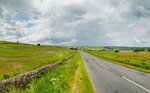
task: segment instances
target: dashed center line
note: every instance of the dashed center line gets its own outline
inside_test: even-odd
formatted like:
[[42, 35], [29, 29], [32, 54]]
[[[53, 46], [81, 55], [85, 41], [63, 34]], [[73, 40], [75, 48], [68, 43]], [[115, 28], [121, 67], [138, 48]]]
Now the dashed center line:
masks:
[[99, 62], [100, 65], [107, 69], [110, 69], [108, 67], [100, 63]]
[[129, 79], [123, 76], [122, 77], [122, 78], [133, 84], [146, 91], [150, 93], [150, 90], [146, 88], [145, 88], [142, 86]]

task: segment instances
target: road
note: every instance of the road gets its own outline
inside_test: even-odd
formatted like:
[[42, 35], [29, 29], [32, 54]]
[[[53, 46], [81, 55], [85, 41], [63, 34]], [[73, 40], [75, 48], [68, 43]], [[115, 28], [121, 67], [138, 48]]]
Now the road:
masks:
[[150, 74], [145, 73], [141, 72], [131, 69], [118, 65], [114, 64], [113, 63], [102, 60], [84, 52], [80, 52], [85, 63], [86, 67], [91, 79], [95, 89], [96, 93], [150, 93]]

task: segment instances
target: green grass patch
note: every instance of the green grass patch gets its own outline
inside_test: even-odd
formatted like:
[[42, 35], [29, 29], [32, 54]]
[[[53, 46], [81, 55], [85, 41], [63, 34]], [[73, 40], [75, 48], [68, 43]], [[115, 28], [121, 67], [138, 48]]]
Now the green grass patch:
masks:
[[121, 65], [131, 68], [141, 71], [145, 72], [150, 73], [150, 52], [122, 52], [118, 53], [112, 52], [108, 52], [92, 51], [86, 51], [86, 52], [91, 54], [99, 58], [110, 61], [111, 62]]
[[91, 83], [87, 73], [81, 57], [79, 53], [76, 54], [78, 55], [76, 55], [72, 58], [67, 61], [62, 65], [56, 68], [55, 68], [50, 72], [46, 75], [40, 78], [41, 79], [36, 79], [31, 83], [29, 88], [27, 89], [17, 89], [11, 92], [14, 93], [94, 93], [93, 87]]
[[49, 46], [39, 46], [24, 44], [17, 43], [5, 42], [0, 42], [0, 80], [2, 80], [4, 79], [4, 75], [11, 77], [19, 74], [22, 73], [33, 70], [34, 69], [41, 66], [55, 62], [59, 60], [61, 60], [68, 56], [72, 55], [74, 52], [65, 48], [61, 48]]

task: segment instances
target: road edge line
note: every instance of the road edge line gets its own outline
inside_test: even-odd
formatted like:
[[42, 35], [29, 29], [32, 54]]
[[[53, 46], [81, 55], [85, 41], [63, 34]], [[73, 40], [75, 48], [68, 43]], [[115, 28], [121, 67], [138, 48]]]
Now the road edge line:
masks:
[[142, 86], [129, 79], [123, 76], [122, 77], [122, 78], [133, 84], [142, 89], [150, 93], [150, 90], [146, 88], [145, 88]]

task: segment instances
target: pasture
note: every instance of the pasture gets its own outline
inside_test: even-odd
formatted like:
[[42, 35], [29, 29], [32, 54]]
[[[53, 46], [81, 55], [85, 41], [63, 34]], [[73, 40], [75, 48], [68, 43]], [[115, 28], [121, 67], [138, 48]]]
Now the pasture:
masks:
[[55, 62], [59, 60], [61, 60], [66, 57], [74, 53], [72, 52], [74, 51], [67, 50], [69, 49], [61, 48], [46, 46], [39, 46], [23, 44], [18, 43], [4, 42], [0, 42], [0, 80], [3, 80], [5, 75], [6, 78], [11, 77], [17, 75], [21, 73], [26, 73], [24, 72], [30, 71], [38, 67]]

